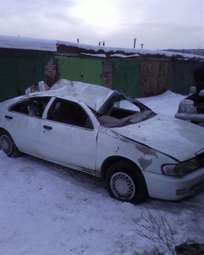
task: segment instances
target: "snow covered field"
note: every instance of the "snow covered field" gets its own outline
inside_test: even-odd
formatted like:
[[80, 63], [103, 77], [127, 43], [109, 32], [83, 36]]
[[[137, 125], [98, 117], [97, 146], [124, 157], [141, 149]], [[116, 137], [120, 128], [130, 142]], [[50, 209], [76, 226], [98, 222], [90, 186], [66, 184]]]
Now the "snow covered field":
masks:
[[[89, 176], [27, 156], [15, 159], [7, 157], [0, 151], [0, 254], [5, 255], [114, 255], [159, 254], [152, 251], [157, 248], [164, 251], [171, 250], [172, 246], [189, 239], [202, 242], [204, 238], [204, 192], [197, 196], [178, 203], [154, 200], [150, 200], [146, 203], [138, 206], [113, 200], [106, 191], [102, 182]], [[140, 99], [155, 111], [173, 116], [177, 109], [178, 104], [184, 96], [174, 94], [170, 91], [156, 97]]]

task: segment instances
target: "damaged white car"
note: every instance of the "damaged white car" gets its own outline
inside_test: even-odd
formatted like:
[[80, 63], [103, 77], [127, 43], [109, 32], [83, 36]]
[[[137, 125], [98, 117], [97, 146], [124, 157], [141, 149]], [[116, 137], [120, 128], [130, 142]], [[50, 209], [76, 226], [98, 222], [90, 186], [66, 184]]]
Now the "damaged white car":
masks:
[[105, 179], [110, 196], [119, 200], [137, 203], [144, 201], [149, 196], [155, 198], [171, 200], [178, 200], [196, 193], [201, 190], [204, 183], [204, 129], [200, 127], [184, 121], [162, 116], [156, 114], [137, 100], [131, 100], [126, 98], [118, 92], [99, 86], [87, 85], [76, 81], [74, 84], [61, 89], [22, 96], [0, 103], [0, 142], [2, 150], [9, 156], [14, 156], [22, 152]]

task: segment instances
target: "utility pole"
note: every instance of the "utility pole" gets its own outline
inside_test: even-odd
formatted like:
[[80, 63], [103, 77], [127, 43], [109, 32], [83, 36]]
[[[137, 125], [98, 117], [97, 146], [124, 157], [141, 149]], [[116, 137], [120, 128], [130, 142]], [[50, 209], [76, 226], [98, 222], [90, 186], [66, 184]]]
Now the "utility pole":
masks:
[[134, 37], [134, 42], [133, 47], [136, 48], [136, 43], [137, 39], [135, 38]]
[[79, 43], [79, 38], [77, 38], [77, 43]]

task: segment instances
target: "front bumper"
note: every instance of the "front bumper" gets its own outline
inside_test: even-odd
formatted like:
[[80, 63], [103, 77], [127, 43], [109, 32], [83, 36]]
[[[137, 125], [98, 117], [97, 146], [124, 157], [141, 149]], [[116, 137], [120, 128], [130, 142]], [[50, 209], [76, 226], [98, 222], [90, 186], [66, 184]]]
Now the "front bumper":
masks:
[[203, 190], [204, 190], [204, 168], [201, 168], [181, 178], [177, 178], [163, 175], [155, 174], [148, 172], [144, 173], [144, 176], [146, 181], [147, 187], [150, 197], [168, 200], [177, 201], [175, 200], [180, 200], [187, 197], [192, 196], [198, 193]]

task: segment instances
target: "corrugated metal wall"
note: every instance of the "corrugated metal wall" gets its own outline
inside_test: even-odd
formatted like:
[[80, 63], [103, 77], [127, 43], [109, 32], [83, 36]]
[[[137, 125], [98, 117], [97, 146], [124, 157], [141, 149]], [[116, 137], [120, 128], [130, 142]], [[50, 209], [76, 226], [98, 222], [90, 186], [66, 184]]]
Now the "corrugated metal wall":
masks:
[[102, 76], [103, 60], [99, 59], [90, 58], [70, 57], [61, 56], [57, 56], [56, 58], [58, 62], [58, 66], [61, 77], [66, 79], [78, 81], [81, 81], [94, 84], [102, 84]]
[[112, 60], [113, 66], [113, 80], [112, 87], [122, 92], [131, 97], [135, 97], [148, 96], [159, 94], [163, 92], [168, 89], [169, 85], [170, 65], [168, 61], [148, 59], [143, 59], [118, 59]]
[[159, 94], [167, 90], [169, 86], [170, 65], [170, 63], [166, 61], [161, 60], [157, 60], [147, 59], [142, 61], [141, 60], [140, 85], [140, 96], [150, 96]]
[[10, 52], [0, 52], [0, 101], [2, 101], [15, 96], [22, 95], [27, 87], [31, 86], [34, 83], [39, 81], [43, 79], [43, 71], [44, 65], [48, 62], [52, 55], [48, 55], [36, 53], [16, 51]]

